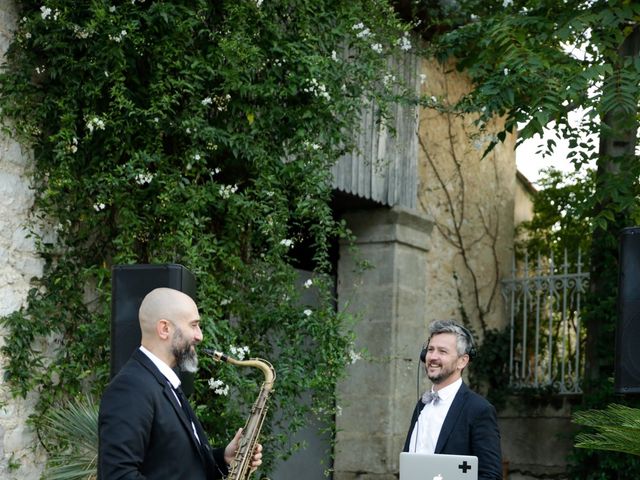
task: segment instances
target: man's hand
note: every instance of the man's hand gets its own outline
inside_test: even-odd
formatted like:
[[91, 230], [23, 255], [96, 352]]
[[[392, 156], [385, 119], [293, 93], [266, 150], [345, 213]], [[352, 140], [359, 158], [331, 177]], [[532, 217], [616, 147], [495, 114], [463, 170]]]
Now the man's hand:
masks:
[[[234, 437], [225, 449], [224, 454], [224, 458], [227, 464], [230, 465], [234, 459], [240, 444], [240, 440], [242, 436], [242, 428], [236, 432]], [[256, 469], [261, 465], [262, 461], [262, 445], [258, 443], [255, 447], [251, 461], [250, 465], [252, 472]]]

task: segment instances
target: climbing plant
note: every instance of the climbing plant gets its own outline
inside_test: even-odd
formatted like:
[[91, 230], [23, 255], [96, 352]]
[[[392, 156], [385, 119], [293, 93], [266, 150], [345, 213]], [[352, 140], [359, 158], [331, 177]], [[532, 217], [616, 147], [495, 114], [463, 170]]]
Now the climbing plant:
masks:
[[[388, 65], [389, 56], [412, 48], [406, 29], [386, 0], [227, 0], [123, 1], [18, 1], [19, 19], [0, 79], [0, 106], [5, 131], [33, 149], [32, 185], [35, 196], [30, 231], [45, 265], [42, 277], [34, 279], [26, 307], [0, 320], [9, 333], [3, 348], [8, 379], [16, 395], [39, 394], [34, 424], [52, 406], [83, 393], [99, 394], [109, 378], [111, 267], [116, 264], [181, 263], [197, 276], [197, 298], [203, 320], [204, 344], [238, 356], [260, 356], [272, 360], [278, 374], [276, 404], [295, 431], [310, 410], [328, 420], [333, 414], [333, 391], [352, 346], [347, 319], [333, 309], [331, 244], [348, 234], [343, 224], [334, 218], [330, 206], [330, 166], [351, 148], [362, 102], [376, 102], [383, 117], [390, 97], [403, 93]], [[215, 443], [225, 442], [242, 421], [244, 408], [256, 396], [258, 377], [202, 358], [194, 402]], [[320, 305], [312, 308], [299, 302], [296, 266], [314, 271], [311, 280], [302, 287], [316, 290]], [[305, 408], [297, 399], [311, 390], [313, 403]]]

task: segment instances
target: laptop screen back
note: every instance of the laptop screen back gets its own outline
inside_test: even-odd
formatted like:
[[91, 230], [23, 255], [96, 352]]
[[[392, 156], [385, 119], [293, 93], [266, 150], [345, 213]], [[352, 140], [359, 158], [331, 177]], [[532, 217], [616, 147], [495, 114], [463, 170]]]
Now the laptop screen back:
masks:
[[478, 460], [476, 456], [453, 455], [437, 454], [425, 454], [402, 452], [400, 457], [399, 480], [478, 480]]

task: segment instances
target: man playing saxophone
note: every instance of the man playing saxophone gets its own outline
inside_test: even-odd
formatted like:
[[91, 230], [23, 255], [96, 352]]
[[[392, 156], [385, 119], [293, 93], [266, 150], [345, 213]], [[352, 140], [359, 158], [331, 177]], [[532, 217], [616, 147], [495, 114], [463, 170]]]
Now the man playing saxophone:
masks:
[[[180, 388], [180, 381], [173, 368], [178, 367], [184, 371], [196, 372], [198, 362], [195, 346], [203, 340], [198, 309], [195, 303], [188, 295], [170, 288], [159, 288], [152, 291], [144, 298], [139, 310], [139, 319], [142, 336], [141, 345], [106, 388], [100, 404], [98, 480], [142, 479], [157, 480], [205, 480], [218, 479], [227, 475], [229, 464], [233, 461], [243, 433], [241, 428], [225, 448], [212, 448], [201, 425]], [[262, 445], [256, 444], [250, 463], [252, 471], [262, 463]]]

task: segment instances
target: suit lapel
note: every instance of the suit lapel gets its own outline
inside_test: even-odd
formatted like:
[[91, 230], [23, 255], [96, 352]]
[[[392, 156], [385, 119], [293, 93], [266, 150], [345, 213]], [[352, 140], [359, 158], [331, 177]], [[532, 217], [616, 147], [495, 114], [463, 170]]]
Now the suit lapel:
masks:
[[462, 411], [467, 398], [468, 388], [464, 383], [462, 383], [452, 403], [446, 416], [438, 438], [435, 450], [436, 454], [441, 453], [444, 445], [452, 432], [458, 418]]
[[[158, 369], [148, 357], [138, 349], [134, 352], [134, 356], [154, 377], [162, 387], [164, 396], [171, 405], [179, 420], [188, 433], [194, 447], [198, 452], [202, 460], [206, 464], [203, 452], [200, 444], [194, 435], [190, 420], [182, 409], [178, 401], [168, 380]], [[196, 429], [203, 445], [209, 445], [201, 427], [196, 420]]]

